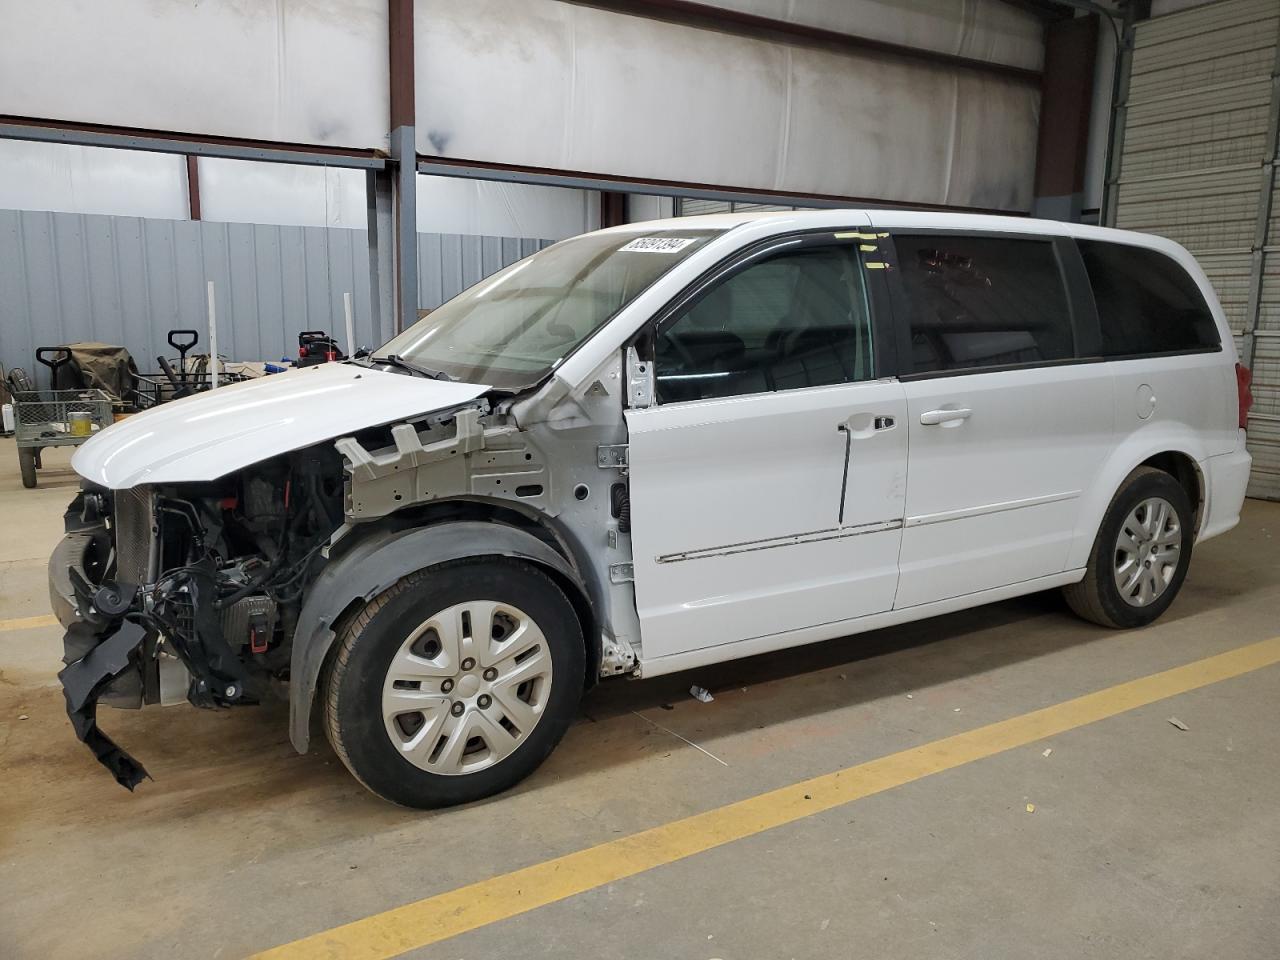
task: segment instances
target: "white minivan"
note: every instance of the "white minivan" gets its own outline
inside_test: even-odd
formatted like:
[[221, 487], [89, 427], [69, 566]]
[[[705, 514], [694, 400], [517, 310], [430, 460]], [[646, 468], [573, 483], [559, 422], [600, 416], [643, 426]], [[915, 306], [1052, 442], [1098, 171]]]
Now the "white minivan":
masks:
[[1251, 463], [1243, 440], [1250, 385], [1211, 285], [1183, 247], [1156, 237], [1056, 222], [924, 212], [837, 210], [674, 219], [608, 229], [560, 242], [476, 284], [365, 358], [277, 375], [166, 404], [100, 432], [72, 460], [84, 481], [49, 569], [53, 603], [67, 630], [63, 682], [75, 731], [126, 787], [147, 773], [98, 728], [96, 707], [186, 702], [208, 707], [255, 703], [287, 689], [293, 745], [306, 751], [315, 721], [354, 776], [384, 798], [420, 808], [470, 801], [505, 789], [532, 772], [567, 730], [584, 689], [605, 676], [645, 677], [842, 636], [1059, 586], [1076, 612], [1106, 627], [1139, 628], [1165, 612], [1183, 583], [1194, 544], [1237, 524]]

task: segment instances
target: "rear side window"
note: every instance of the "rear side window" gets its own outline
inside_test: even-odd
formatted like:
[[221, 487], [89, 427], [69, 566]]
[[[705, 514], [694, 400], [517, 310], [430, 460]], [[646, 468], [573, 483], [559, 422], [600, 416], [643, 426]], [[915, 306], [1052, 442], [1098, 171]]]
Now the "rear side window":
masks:
[[925, 373], [1064, 360], [1074, 358], [1074, 337], [1065, 286], [1052, 241], [931, 234], [918, 236], [896, 235], [895, 239], [911, 337], [910, 372]]
[[1194, 281], [1176, 261], [1158, 251], [1130, 245], [1093, 241], [1077, 241], [1091, 283], [1101, 326], [1102, 354], [1108, 357], [1117, 357], [1206, 350], [1220, 348], [1220, 337], [1216, 324], [1204, 298]]

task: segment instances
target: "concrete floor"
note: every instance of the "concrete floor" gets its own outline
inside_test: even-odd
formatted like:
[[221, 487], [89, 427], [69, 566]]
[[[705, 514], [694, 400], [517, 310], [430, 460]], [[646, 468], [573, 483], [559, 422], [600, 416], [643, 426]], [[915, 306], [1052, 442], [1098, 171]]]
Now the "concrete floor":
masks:
[[[656, 680], [605, 684], [589, 695], [579, 722], [545, 767], [519, 789], [487, 803], [427, 815], [389, 807], [359, 788], [324, 744], [301, 758], [288, 745], [283, 705], [213, 713], [181, 707], [132, 713], [103, 711], [104, 728], [143, 760], [156, 778], [131, 795], [116, 786], [71, 734], [56, 679], [61, 637], [56, 627], [0, 630], [0, 956], [7, 958], [239, 957], [361, 917], [752, 795], [1280, 634], [1280, 504], [1249, 502], [1241, 528], [1198, 549], [1182, 596], [1161, 622], [1143, 632], [1110, 633], [1072, 618], [1055, 595], [1039, 595], [877, 633]], [[1280, 945], [1280, 665], [1178, 696], [780, 827], [414, 952], [422, 958], [977, 958], [1140, 957], [1275, 960]], [[44, 565], [76, 483], [54, 453], [36, 491], [19, 488], [12, 441], [0, 441], [0, 620], [47, 614]], [[711, 705], [686, 695], [692, 681], [715, 692]], [[650, 721], [692, 740], [724, 762], [705, 756]]]

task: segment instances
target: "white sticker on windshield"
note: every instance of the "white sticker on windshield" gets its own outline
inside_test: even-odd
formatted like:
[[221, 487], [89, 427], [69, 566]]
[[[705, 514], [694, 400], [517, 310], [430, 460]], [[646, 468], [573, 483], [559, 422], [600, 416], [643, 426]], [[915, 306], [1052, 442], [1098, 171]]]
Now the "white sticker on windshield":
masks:
[[636, 252], [669, 253], [680, 251], [694, 242], [694, 238], [656, 237], [642, 237], [634, 240], [619, 248], [620, 252]]

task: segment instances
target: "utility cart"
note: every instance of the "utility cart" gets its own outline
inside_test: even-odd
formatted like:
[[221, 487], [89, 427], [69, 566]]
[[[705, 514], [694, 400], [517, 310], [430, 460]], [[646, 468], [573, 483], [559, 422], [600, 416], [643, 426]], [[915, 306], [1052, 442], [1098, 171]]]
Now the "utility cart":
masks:
[[[199, 333], [195, 330], [169, 330], [167, 338], [169, 345], [178, 352], [176, 365], [164, 357], [156, 357], [162, 372], [135, 375], [132, 394], [127, 399], [135, 410], [145, 410], [172, 399], [178, 399], [213, 388], [213, 377], [207, 366], [192, 370], [188, 363], [186, 354], [199, 342]], [[220, 368], [217, 378], [218, 386], [249, 379], [245, 375]]]
[[37, 469], [41, 468], [41, 451], [46, 447], [79, 445], [99, 430], [113, 423], [113, 400], [107, 393], [98, 389], [52, 389], [57, 369], [71, 359], [71, 351], [64, 347], [37, 348], [36, 359], [50, 369], [50, 390], [31, 389], [16, 391], [13, 396], [15, 435], [23, 487], [34, 488], [37, 484]]

